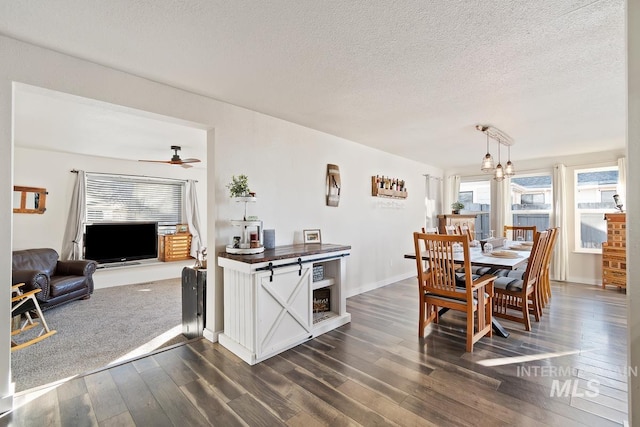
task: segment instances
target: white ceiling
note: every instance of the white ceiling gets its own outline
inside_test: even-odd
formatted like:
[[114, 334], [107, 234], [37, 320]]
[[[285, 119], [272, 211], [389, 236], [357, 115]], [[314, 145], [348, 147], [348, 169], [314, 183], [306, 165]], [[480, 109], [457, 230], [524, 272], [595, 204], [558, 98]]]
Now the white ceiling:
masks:
[[[319, 1], [315, 0], [189, 0], [113, 0], [109, 1], [65, 0], [50, 2], [31, 0], [0, 0], [0, 33], [307, 126], [406, 157], [443, 167], [479, 164], [487, 141], [473, 126], [479, 123], [495, 125], [515, 139], [511, 160], [567, 155], [624, 148], [626, 112], [624, 0], [538, 0], [529, 2], [497, 0], [396, 0]], [[183, 151], [184, 157], [197, 157]]]
[[182, 147], [178, 153], [182, 159], [191, 158], [201, 159], [202, 163], [191, 165], [200, 168], [206, 167], [206, 131], [190, 123], [93, 100], [21, 84], [17, 86], [14, 107], [15, 142], [17, 146], [79, 154], [129, 160], [153, 160], [168, 161], [174, 153], [169, 147], [176, 145]]

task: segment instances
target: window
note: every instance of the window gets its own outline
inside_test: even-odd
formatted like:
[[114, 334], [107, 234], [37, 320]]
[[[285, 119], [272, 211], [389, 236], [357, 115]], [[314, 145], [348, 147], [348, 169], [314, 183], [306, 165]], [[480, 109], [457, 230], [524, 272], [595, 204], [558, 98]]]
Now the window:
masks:
[[475, 181], [461, 182], [459, 190], [458, 200], [463, 201], [465, 207], [462, 213], [467, 214], [476, 214], [475, 225], [475, 239], [482, 239], [490, 237], [490, 215], [491, 193], [491, 182], [488, 180], [481, 181]]
[[458, 200], [465, 205], [465, 206], [470, 205], [473, 203], [473, 191], [460, 191], [459, 194]]
[[521, 197], [521, 204], [523, 205], [527, 205], [544, 204], [545, 202], [545, 194], [543, 193], [534, 193], [530, 194], [522, 194]]
[[86, 202], [87, 214], [86, 221], [90, 223], [111, 222], [158, 221], [159, 233], [170, 229], [176, 224], [182, 223], [182, 216], [185, 181], [135, 176], [86, 173]]
[[521, 176], [511, 178], [510, 188], [512, 217], [512, 224], [526, 226], [535, 225], [538, 230], [544, 230], [549, 228], [550, 220], [550, 216], [552, 209], [552, 177], [548, 174], [539, 174], [535, 175]]
[[602, 242], [606, 241], [606, 223], [603, 218], [604, 213], [615, 210], [615, 203], [613, 199], [618, 179], [618, 170], [616, 166], [611, 167], [576, 170], [575, 175], [576, 230], [576, 251], [601, 253]]

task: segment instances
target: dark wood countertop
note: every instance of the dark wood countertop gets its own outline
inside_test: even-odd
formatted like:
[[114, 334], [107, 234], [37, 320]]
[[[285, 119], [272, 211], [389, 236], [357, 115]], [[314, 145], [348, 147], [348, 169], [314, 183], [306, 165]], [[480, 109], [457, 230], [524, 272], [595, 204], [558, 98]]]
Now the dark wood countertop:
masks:
[[351, 249], [351, 245], [327, 244], [299, 244], [279, 246], [273, 249], [266, 249], [263, 253], [250, 255], [231, 254], [224, 252], [217, 253], [219, 257], [225, 258], [250, 264], [259, 263], [291, 258], [295, 258], [312, 255], [323, 254]]

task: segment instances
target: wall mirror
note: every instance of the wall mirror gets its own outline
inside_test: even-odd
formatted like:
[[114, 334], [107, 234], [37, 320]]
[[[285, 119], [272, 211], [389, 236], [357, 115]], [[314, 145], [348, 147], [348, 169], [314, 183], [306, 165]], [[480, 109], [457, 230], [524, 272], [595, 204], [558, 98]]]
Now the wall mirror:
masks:
[[13, 199], [13, 213], [22, 213], [43, 214], [46, 209], [46, 196], [47, 194], [46, 189], [33, 187], [14, 186]]

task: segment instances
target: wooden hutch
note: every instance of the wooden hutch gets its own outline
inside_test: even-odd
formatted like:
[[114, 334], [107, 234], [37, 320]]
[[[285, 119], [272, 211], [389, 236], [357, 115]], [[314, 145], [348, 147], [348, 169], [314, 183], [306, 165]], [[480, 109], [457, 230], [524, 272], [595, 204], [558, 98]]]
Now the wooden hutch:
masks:
[[476, 215], [458, 214], [442, 214], [437, 216], [438, 220], [438, 229], [440, 234], [447, 234], [446, 231], [445, 226], [450, 225], [457, 226], [461, 226], [465, 225], [468, 226], [472, 236], [475, 236], [475, 223]]
[[608, 285], [616, 286], [619, 288], [626, 288], [626, 213], [607, 213], [604, 218], [607, 222], [607, 242], [602, 243], [602, 287], [604, 288]]

